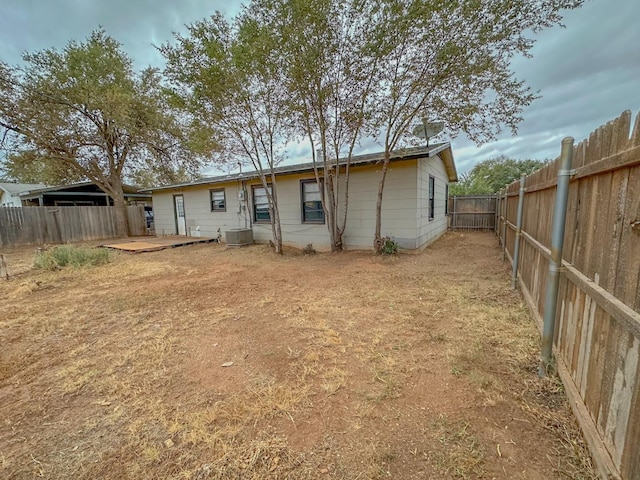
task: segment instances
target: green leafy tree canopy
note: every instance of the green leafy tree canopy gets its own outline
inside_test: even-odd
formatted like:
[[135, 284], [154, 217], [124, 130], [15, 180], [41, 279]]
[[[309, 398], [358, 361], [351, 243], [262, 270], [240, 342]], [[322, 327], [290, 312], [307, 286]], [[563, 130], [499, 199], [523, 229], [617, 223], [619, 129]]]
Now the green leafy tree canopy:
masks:
[[197, 170], [201, 163], [199, 157], [188, 154], [189, 139], [177, 116], [173, 115], [165, 97], [160, 74], [156, 69], [148, 68], [138, 73], [133, 70], [132, 62], [117, 41], [100, 29], [93, 32], [85, 42], [70, 41], [62, 51], [50, 49], [24, 55], [23, 65], [12, 67], [0, 61], [0, 139], [5, 153], [4, 170], [16, 178], [52, 183], [88, 179], [113, 198], [116, 209], [116, 221], [119, 235], [126, 235], [128, 231], [122, 183], [144, 169], [175, 170], [181, 167], [188, 171]]
[[505, 156], [501, 156], [494, 158], [485, 160], [475, 165], [472, 170], [461, 175], [457, 184], [450, 185], [449, 194], [451, 195], [492, 194], [516, 180], [522, 175], [527, 175], [541, 168], [547, 164], [549, 160], [542, 160], [526, 159], [522, 160], [512, 159]]
[[249, 163], [259, 174], [267, 201], [275, 251], [282, 254], [282, 237], [277, 198], [277, 182], [274, 169], [285, 157], [285, 148], [291, 136], [290, 113], [286, 104], [285, 81], [282, 76], [281, 59], [276, 56], [277, 39], [266, 26], [259, 12], [246, 8], [230, 22], [220, 13], [188, 26], [188, 36], [175, 35], [175, 45], [166, 44], [159, 48], [167, 61], [165, 75], [169, 81], [172, 101], [199, 131], [215, 134], [219, 147], [219, 154], [228, 160], [236, 160], [241, 163]]

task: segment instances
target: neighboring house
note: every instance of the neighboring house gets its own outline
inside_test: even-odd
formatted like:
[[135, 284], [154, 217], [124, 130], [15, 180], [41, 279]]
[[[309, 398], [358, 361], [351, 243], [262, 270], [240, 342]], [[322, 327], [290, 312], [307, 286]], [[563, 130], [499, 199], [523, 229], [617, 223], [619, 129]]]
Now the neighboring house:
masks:
[[[142, 190], [152, 192], [156, 233], [215, 237], [229, 230], [251, 228], [255, 240], [265, 242], [272, 238], [265, 191], [255, 171], [207, 178], [187, 183]], [[449, 182], [458, 181], [450, 143], [443, 143], [425, 147], [407, 148], [392, 153], [384, 190], [382, 217], [382, 236], [392, 237], [402, 249], [417, 249], [433, 241], [447, 230], [446, 199]], [[277, 167], [277, 193], [284, 245], [302, 247], [310, 244], [319, 249], [330, 249], [330, 240], [320, 201], [319, 190], [311, 163]], [[346, 249], [372, 249], [375, 227], [375, 208], [383, 153], [354, 156], [351, 161], [347, 224], [343, 240]], [[344, 160], [340, 159], [341, 177], [340, 193], [344, 196]]]
[[[72, 184], [49, 187], [41, 186], [20, 193], [20, 198], [24, 206], [106, 206], [113, 205], [113, 201], [110, 196], [102, 191], [94, 184], [90, 182], [81, 182]], [[126, 185], [123, 186], [125, 201], [128, 205], [151, 205], [151, 195], [147, 193], [140, 193], [137, 187]]]
[[26, 184], [7, 182], [0, 182], [0, 207], [21, 207], [22, 205], [20, 193], [29, 191], [29, 190], [47, 187], [42, 184]]

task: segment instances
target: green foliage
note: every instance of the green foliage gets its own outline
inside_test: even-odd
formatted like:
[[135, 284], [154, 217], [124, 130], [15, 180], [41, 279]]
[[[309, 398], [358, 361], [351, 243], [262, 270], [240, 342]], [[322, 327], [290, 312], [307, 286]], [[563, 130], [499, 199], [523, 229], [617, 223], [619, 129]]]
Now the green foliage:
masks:
[[527, 175], [541, 168], [549, 162], [545, 160], [517, 160], [508, 158], [504, 156], [486, 160], [475, 165], [471, 171], [461, 175], [459, 181], [455, 184], [450, 185], [449, 192], [450, 195], [488, 194], [494, 193], [518, 179], [523, 175]]
[[40, 156], [37, 151], [31, 150], [25, 150], [13, 154], [9, 154], [2, 166], [4, 169], [8, 178], [20, 183], [42, 183], [48, 185], [58, 185], [83, 181], [86, 177], [74, 170], [70, 170], [59, 163]]
[[190, 119], [193, 146], [202, 146], [211, 134], [215, 134], [218, 140], [219, 154], [229, 159], [250, 163], [259, 171], [275, 167], [283, 158], [282, 148], [290, 137], [290, 119], [285, 103], [284, 81], [278, 61], [274, 56], [275, 42], [273, 35], [246, 10], [230, 23], [219, 13], [211, 17], [188, 26], [188, 37], [176, 35], [177, 45], [164, 44], [160, 49], [167, 61], [165, 73], [170, 82], [171, 101]]
[[372, 47], [382, 60], [375, 93], [379, 96], [371, 115], [379, 127], [385, 150], [385, 159], [380, 175], [379, 192], [376, 205], [376, 225], [374, 248], [381, 245], [381, 209], [385, 179], [390, 153], [410, 137], [410, 127], [416, 119], [444, 121], [446, 134], [454, 135], [462, 131], [479, 144], [494, 139], [505, 126], [516, 134], [523, 109], [538, 97], [524, 82], [514, 77], [510, 67], [511, 60], [519, 55], [528, 56], [534, 42], [532, 34], [561, 22], [562, 10], [580, 7], [582, 0], [553, 0], [540, 2], [532, 0], [435, 1], [413, 0], [382, 0], [371, 19], [376, 34], [371, 41]]
[[[462, 131], [479, 143], [493, 139], [505, 126], [515, 133], [523, 109], [537, 97], [524, 82], [513, 77], [509, 64], [515, 56], [530, 54], [535, 32], [560, 23], [562, 10], [580, 7], [584, 0], [493, 0], [462, 2], [426, 2], [422, 0], [252, 0], [231, 23], [218, 14], [189, 26], [188, 37], [176, 36], [177, 46], [163, 45], [161, 51], [167, 60], [166, 74], [171, 83], [174, 104], [182, 107], [194, 125], [217, 132], [226, 158], [247, 157], [264, 176], [281, 158], [279, 149], [293, 137], [308, 139], [314, 160], [323, 168], [324, 186], [323, 204], [333, 248], [340, 249], [343, 226], [338, 219], [341, 210], [345, 220], [347, 206], [338, 205], [338, 196], [333, 189], [341, 172], [331, 173], [323, 161], [351, 155], [354, 147], [365, 135], [374, 135], [384, 146], [386, 160], [382, 168], [376, 211], [375, 246], [381, 247], [381, 206], [389, 153], [408, 141], [414, 119], [442, 120], [450, 136]], [[320, 159], [315, 157], [316, 147], [325, 153]], [[276, 209], [277, 193], [269, 203]]]
[[524, 82], [513, 77], [509, 61], [520, 55], [528, 56], [534, 42], [533, 34], [561, 22], [563, 10], [580, 7], [582, 0], [553, 0], [541, 2], [529, 0], [494, 0], [455, 2], [426, 2], [422, 0], [383, 0], [377, 13], [371, 15], [371, 23], [375, 24], [371, 44], [377, 55], [383, 58], [384, 67], [379, 73], [379, 101], [375, 103], [374, 117], [384, 129], [382, 138], [392, 150], [410, 130], [409, 125], [416, 117], [444, 121], [448, 135], [463, 131], [471, 138], [480, 143], [492, 140], [506, 125], [514, 134], [521, 119], [520, 112], [537, 97]]
[[103, 248], [95, 248], [67, 245], [61, 245], [39, 252], [36, 257], [34, 264], [36, 268], [47, 270], [56, 270], [63, 267], [70, 266], [74, 267], [91, 266], [96, 266], [108, 263], [111, 259], [110, 250]]
[[215, 132], [218, 142], [219, 154], [227, 160], [250, 164], [260, 174], [263, 186], [272, 185], [265, 193], [268, 199], [274, 246], [276, 253], [282, 253], [282, 238], [277, 201], [277, 184], [274, 169], [284, 158], [285, 146], [292, 136], [291, 115], [287, 105], [286, 82], [276, 48], [279, 38], [268, 28], [264, 20], [250, 8], [246, 8], [230, 23], [220, 13], [188, 26], [188, 36], [176, 35], [177, 45], [164, 44], [160, 50], [167, 60], [165, 74], [170, 82], [170, 93], [173, 104], [179, 107], [192, 126], [194, 145], [201, 145], [202, 132]]
[[389, 237], [385, 237], [382, 244], [381, 253], [385, 255], [392, 255], [397, 253], [398, 251], [399, 246], [398, 246], [397, 242]]
[[[253, 0], [251, 9], [252, 15], [278, 36], [277, 53], [284, 75], [287, 94], [287, 106], [296, 135], [308, 141], [314, 165], [320, 168], [315, 174], [323, 180], [325, 190], [322, 200], [332, 251], [341, 250], [348, 209], [348, 197], [342, 195], [337, 185], [343, 182], [347, 190], [349, 182], [348, 173], [331, 169], [334, 158], [344, 158], [348, 163], [359, 140], [364, 136], [374, 134], [373, 124], [369, 122], [376, 97], [373, 93], [379, 76], [381, 58], [371, 46], [376, 24], [370, 20], [377, 8], [373, 0]], [[316, 156], [316, 150], [322, 151], [324, 155]]]
[[50, 49], [24, 55], [23, 66], [10, 66], [0, 62], [0, 140], [9, 154], [4, 161], [4, 170], [16, 179], [51, 183], [88, 179], [112, 197], [118, 210], [118, 231], [126, 236], [126, 219], [122, 183], [126, 178], [151, 167], [157, 170], [171, 170], [181, 166], [190, 171], [200, 166], [199, 156], [189, 155], [184, 147], [187, 142], [178, 118], [174, 115], [166, 99], [159, 74], [155, 69], [150, 68], [134, 73], [131, 60], [117, 41], [101, 30], [94, 31], [85, 42], [70, 41], [62, 51]]
[[317, 252], [311, 243], [309, 243], [302, 249], [302, 253], [306, 255], [313, 255], [317, 253]]
[[131, 180], [133, 184], [140, 188], [147, 188], [184, 183], [187, 183], [196, 179], [197, 176], [183, 168], [173, 169], [162, 168], [160, 169], [156, 169], [152, 167], [146, 170], [140, 170], [131, 176]]

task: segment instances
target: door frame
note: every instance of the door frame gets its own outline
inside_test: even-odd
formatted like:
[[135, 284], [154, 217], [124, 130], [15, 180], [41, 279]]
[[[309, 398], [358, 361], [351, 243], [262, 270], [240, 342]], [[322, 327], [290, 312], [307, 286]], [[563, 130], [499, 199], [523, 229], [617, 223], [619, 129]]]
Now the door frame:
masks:
[[[181, 194], [174, 194], [172, 197], [173, 200], [174, 218], [176, 235], [182, 235], [187, 236], [186, 219], [186, 211], [184, 199], [184, 194], [180, 193]], [[182, 204], [184, 223], [184, 234], [180, 234], [179, 226], [178, 221], [178, 212], [176, 202], [177, 197], [182, 197]]]

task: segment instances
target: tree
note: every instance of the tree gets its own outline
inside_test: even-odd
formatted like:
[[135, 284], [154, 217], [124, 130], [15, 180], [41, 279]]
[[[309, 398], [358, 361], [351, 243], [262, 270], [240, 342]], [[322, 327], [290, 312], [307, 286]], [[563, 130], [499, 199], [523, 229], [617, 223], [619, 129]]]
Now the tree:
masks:
[[113, 198], [116, 209], [116, 225], [119, 236], [128, 234], [125, 204], [122, 186], [125, 177], [150, 167], [160, 170], [182, 167], [191, 173], [201, 165], [200, 157], [186, 154], [190, 141], [171, 112], [162, 91], [161, 77], [155, 69], [148, 68], [139, 73], [133, 71], [131, 59], [123, 52], [119, 43], [101, 29], [92, 33], [84, 43], [70, 41], [62, 52], [52, 49], [24, 55], [24, 65], [11, 67], [0, 61], [0, 122], [2, 145], [8, 152], [5, 169], [17, 175], [44, 175], [37, 180], [46, 181], [52, 178], [69, 179], [88, 179]]
[[463, 174], [457, 184], [451, 185], [449, 191], [450, 195], [485, 194], [492, 194], [516, 180], [522, 175], [527, 175], [541, 168], [547, 164], [549, 160], [531, 160], [533, 159], [520, 160], [512, 159], [505, 156], [498, 156], [500, 157], [485, 160], [475, 165], [471, 171]]
[[492, 139], [506, 126], [515, 134], [522, 109], [537, 98], [523, 82], [514, 78], [510, 68], [510, 60], [517, 54], [528, 56], [535, 40], [528, 36], [560, 22], [562, 9], [578, 8], [583, 0], [482, 0], [431, 2], [420, 0], [380, 0], [379, 13], [372, 17], [377, 35], [372, 41], [382, 66], [376, 90], [379, 98], [375, 115], [385, 153], [380, 177], [377, 202], [374, 247], [379, 252], [382, 246], [381, 229], [381, 211], [385, 181], [391, 152], [405, 141], [411, 125], [418, 118], [437, 119], [445, 122], [447, 132], [452, 135], [462, 131], [479, 144]]
[[23, 150], [16, 153], [12, 153], [8, 154], [7, 159], [2, 162], [2, 166], [6, 173], [7, 177], [20, 183], [40, 183], [48, 185], [57, 185], [82, 181], [86, 178], [77, 172], [70, 170], [60, 163], [49, 161], [49, 159], [40, 157], [36, 151], [32, 150]]
[[267, 202], [275, 252], [282, 254], [282, 236], [277, 197], [277, 183], [275, 168], [284, 159], [284, 149], [290, 137], [289, 114], [285, 100], [285, 93], [276, 46], [277, 40], [251, 8], [246, 8], [230, 23], [220, 13], [189, 26], [187, 38], [176, 34], [177, 45], [164, 44], [160, 50], [167, 60], [166, 75], [171, 81], [175, 103], [196, 123], [215, 132], [220, 145], [220, 153], [228, 159], [244, 163], [248, 160], [259, 175]]
[[[287, 88], [292, 123], [298, 135], [309, 142], [316, 181], [319, 186], [321, 203], [329, 234], [332, 252], [342, 250], [348, 212], [350, 164], [354, 149], [360, 139], [366, 132], [368, 114], [378, 65], [377, 58], [371, 57], [368, 46], [371, 25], [365, 12], [375, 10], [375, 1], [365, 0], [255, 0], [250, 8], [259, 13], [260, 21], [279, 39], [277, 46]], [[343, 158], [343, 166], [337, 164], [339, 158]]]
[[166, 185], [172, 185], [192, 182], [201, 176], [188, 172], [183, 166], [176, 169], [169, 169], [165, 168], [157, 169], [150, 165], [150, 168], [137, 171], [130, 177], [132, 184], [140, 188], [148, 188]]

